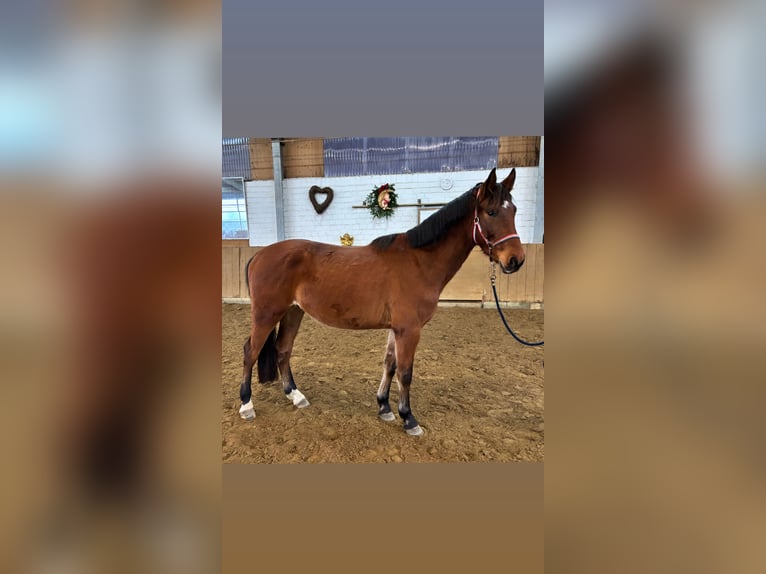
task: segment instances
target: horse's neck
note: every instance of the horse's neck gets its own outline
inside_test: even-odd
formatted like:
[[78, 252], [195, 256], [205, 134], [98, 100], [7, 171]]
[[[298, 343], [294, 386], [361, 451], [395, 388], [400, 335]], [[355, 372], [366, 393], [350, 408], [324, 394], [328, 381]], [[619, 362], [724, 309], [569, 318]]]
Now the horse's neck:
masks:
[[439, 280], [442, 290], [454, 276], [466, 260], [475, 246], [471, 234], [471, 228], [472, 218], [468, 217], [465, 221], [461, 221], [454, 225], [454, 231], [448, 234], [436, 244], [433, 255], [433, 261], [429, 263], [428, 267], [435, 275], [434, 280]]

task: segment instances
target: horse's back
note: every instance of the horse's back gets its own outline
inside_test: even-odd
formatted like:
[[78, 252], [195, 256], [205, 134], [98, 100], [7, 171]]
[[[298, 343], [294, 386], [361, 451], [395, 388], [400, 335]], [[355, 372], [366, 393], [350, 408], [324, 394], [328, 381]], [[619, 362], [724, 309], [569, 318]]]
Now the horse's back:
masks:
[[379, 263], [378, 259], [369, 247], [354, 247], [340, 246], [300, 239], [290, 239], [266, 246], [257, 252], [253, 258], [248, 271], [250, 283], [257, 286], [265, 283], [279, 283], [286, 287], [291, 286], [296, 289], [299, 284], [320, 279], [325, 280], [329, 277], [337, 277], [344, 280], [348, 278], [349, 270], [361, 268]]
[[401, 282], [392, 277], [384, 256], [371, 246], [356, 247], [340, 246], [298, 239], [292, 239], [267, 246], [257, 253], [249, 270], [253, 299], [270, 300], [279, 306], [296, 303], [314, 318], [328, 325], [349, 328], [381, 328], [389, 325], [393, 300], [396, 294], [392, 288]]
[[315, 264], [318, 257], [330, 257], [343, 250], [354, 249], [343, 246], [339, 246], [301, 239], [289, 239], [266, 246], [257, 252], [253, 259], [253, 264], [262, 269], [275, 271], [281, 268], [292, 270], [309, 267]]

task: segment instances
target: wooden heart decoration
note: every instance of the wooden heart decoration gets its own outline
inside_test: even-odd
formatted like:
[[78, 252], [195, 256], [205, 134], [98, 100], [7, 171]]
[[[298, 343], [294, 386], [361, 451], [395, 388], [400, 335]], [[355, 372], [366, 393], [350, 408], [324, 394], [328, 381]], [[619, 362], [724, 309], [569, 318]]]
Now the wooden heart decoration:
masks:
[[[309, 191], [309, 198], [316, 212], [320, 214], [324, 212], [333, 200], [333, 192], [332, 188], [328, 187], [321, 188], [317, 186], [312, 186]], [[327, 197], [320, 204], [316, 198], [317, 194], [323, 194]]]

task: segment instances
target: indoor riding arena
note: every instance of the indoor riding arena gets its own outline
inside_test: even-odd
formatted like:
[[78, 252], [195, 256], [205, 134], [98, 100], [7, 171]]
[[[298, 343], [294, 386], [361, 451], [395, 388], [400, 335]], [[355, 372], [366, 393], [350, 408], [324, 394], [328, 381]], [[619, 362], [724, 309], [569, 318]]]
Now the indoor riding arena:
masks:
[[[526, 257], [518, 271], [506, 275], [495, 265], [497, 296], [509, 327], [528, 343], [544, 340], [543, 137], [498, 137], [492, 138], [368, 138], [252, 139], [225, 140], [222, 223], [222, 442], [224, 463], [461, 462], [543, 461], [544, 457], [544, 345], [524, 346], [509, 334], [497, 310], [490, 279], [491, 265], [480, 245], [474, 246], [462, 266], [442, 290], [434, 316], [422, 329], [413, 362], [409, 402], [424, 434], [412, 437], [404, 431], [399, 414], [391, 422], [379, 419], [376, 395], [383, 376], [387, 329], [344, 329], [327, 326], [305, 313], [293, 346], [290, 367], [295, 384], [310, 405], [299, 409], [287, 397], [280, 380], [260, 385], [255, 366], [251, 400], [256, 418], [242, 419], [243, 347], [251, 332], [251, 309], [245, 277], [248, 260], [261, 249], [285, 239], [305, 239], [332, 245], [366, 246], [377, 237], [406, 232], [485, 179], [496, 166], [498, 182], [515, 169], [511, 195], [515, 213], [515, 230]], [[396, 414], [399, 390], [395, 376], [390, 391], [391, 408]], [[350, 273], [343, 281], [354, 282], [358, 274]]]

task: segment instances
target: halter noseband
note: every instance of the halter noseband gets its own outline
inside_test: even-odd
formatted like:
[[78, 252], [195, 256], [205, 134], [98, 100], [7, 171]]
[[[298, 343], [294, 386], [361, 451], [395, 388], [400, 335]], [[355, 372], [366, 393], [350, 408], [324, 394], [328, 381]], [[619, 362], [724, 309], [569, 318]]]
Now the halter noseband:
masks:
[[473, 228], [472, 235], [473, 240], [476, 245], [480, 245], [476, 237], [477, 230], [483, 240], [491, 253], [492, 248], [501, 243], [514, 238], [520, 238], [519, 234], [508, 234], [493, 242], [490, 242], [485, 235], [481, 227], [478, 215], [478, 197], [480, 190], [480, 184], [477, 184], [478, 190], [476, 194], [476, 203], [475, 207]]

